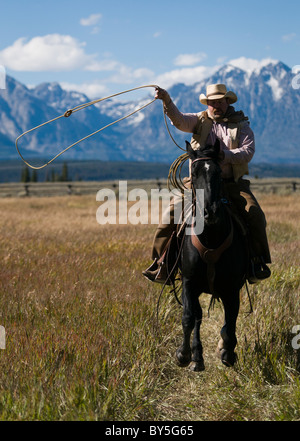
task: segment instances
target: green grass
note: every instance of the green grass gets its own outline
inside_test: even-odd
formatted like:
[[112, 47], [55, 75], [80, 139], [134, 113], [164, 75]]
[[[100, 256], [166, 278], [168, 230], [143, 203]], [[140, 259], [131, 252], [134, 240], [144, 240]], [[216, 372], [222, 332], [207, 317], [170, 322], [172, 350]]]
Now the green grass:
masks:
[[233, 369], [225, 368], [214, 355], [223, 319], [223, 310], [218, 302], [208, 318], [207, 313], [210, 297], [204, 294], [200, 299], [205, 313], [201, 330], [206, 368], [205, 372], [195, 373], [176, 367], [174, 353], [182, 338], [181, 309], [167, 289], [162, 295], [157, 322], [156, 307], [161, 287], [147, 282], [140, 273], [149, 263], [154, 226], [149, 225], [101, 226], [96, 223], [97, 202], [90, 196], [1, 200], [0, 241], [1, 268], [0, 273], [0, 324], [6, 329], [6, 350], [0, 350], [0, 420], [180, 420], [184, 421], [201, 420], [260, 420], [300, 420], [300, 351], [292, 348], [292, 326], [300, 324], [299, 267], [299, 196], [268, 195], [260, 198], [269, 223], [268, 229], [273, 259], [271, 279], [249, 288], [254, 311], [248, 316], [249, 304], [245, 289], [241, 294], [241, 308], [237, 328], [238, 344], [237, 348], [238, 362]]

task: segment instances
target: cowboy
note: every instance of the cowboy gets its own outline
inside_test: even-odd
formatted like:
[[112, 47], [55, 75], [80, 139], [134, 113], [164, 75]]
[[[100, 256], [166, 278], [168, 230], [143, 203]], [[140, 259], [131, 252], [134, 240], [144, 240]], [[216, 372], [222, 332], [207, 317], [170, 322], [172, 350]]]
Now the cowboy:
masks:
[[[197, 113], [181, 113], [172, 100], [166, 90], [157, 87], [155, 97], [163, 101], [164, 110], [174, 126], [181, 131], [193, 134], [191, 141], [192, 148], [196, 150], [208, 144], [213, 145], [218, 138], [220, 142], [219, 162], [222, 172], [222, 179], [225, 191], [230, 201], [236, 208], [248, 227], [250, 240], [251, 271], [248, 276], [249, 282], [254, 283], [270, 276], [271, 272], [266, 264], [271, 263], [271, 259], [266, 232], [266, 221], [264, 213], [250, 190], [250, 181], [242, 178], [249, 173], [248, 166], [255, 152], [255, 144], [254, 135], [249, 125], [248, 119], [242, 111], [236, 111], [232, 105], [239, 99], [233, 91], [227, 91], [225, 84], [213, 84], [206, 87], [206, 95], [202, 93], [199, 98], [201, 103], [207, 106], [207, 110]], [[164, 254], [171, 235], [175, 227], [172, 221], [172, 212], [175, 207], [170, 207], [171, 221], [167, 224], [162, 223], [158, 227], [154, 239], [152, 257], [154, 261], [150, 267], [142, 274], [153, 282], [165, 283], [167, 276], [163, 259]]]

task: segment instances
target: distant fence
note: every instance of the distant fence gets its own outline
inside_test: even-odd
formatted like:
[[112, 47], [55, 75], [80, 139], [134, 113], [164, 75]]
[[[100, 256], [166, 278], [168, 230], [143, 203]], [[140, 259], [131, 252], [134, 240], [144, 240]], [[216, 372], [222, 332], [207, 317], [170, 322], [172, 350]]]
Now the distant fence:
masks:
[[296, 192], [300, 190], [300, 179], [279, 179], [273, 180], [268, 178], [268, 179], [255, 180], [251, 180], [251, 187], [254, 191], [270, 193], [281, 193], [279, 192], [288, 193], [292, 193]]
[[[99, 182], [95, 181], [77, 181], [75, 182], [49, 182], [41, 183], [37, 182], [21, 183], [4, 183], [0, 184], [0, 197], [47, 197], [73, 195], [90, 195], [94, 194], [95, 196], [98, 191], [104, 188], [108, 188], [113, 190], [118, 196], [119, 186], [119, 181], [103, 181]], [[150, 192], [152, 188], [160, 189], [166, 186], [166, 180], [144, 180], [142, 181], [126, 181], [128, 192], [135, 188], [142, 188], [149, 192]]]
[[[4, 183], [0, 184], [0, 197], [44, 197], [74, 195], [95, 195], [100, 190], [104, 188], [109, 188], [115, 191], [118, 196], [119, 185], [119, 181], [103, 181], [99, 182], [95, 181], [78, 181], [76, 182], [49, 182], [41, 183], [37, 182], [21, 183]], [[271, 193], [286, 194], [299, 192], [300, 188], [300, 179], [282, 179], [278, 178], [273, 180], [269, 179], [255, 179], [251, 180], [251, 188], [254, 192], [265, 193]], [[152, 189], [160, 189], [166, 187], [166, 180], [144, 180], [140, 181], [127, 181], [128, 192], [134, 188], [144, 188], [149, 194]]]

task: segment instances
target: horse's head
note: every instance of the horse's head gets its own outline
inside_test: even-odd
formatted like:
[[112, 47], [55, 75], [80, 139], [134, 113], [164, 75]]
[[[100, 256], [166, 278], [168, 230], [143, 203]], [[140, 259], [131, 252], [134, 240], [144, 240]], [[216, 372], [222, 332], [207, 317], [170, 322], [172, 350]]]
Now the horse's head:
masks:
[[218, 161], [218, 157], [220, 150], [220, 141], [217, 139], [214, 145], [208, 145], [198, 150], [193, 150], [189, 142], [186, 141], [186, 146], [187, 152], [191, 161], [191, 171], [192, 185], [194, 189], [204, 189], [204, 217], [206, 224], [214, 224], [217, 220], [217, 211], [221, 197], [221, 170]]

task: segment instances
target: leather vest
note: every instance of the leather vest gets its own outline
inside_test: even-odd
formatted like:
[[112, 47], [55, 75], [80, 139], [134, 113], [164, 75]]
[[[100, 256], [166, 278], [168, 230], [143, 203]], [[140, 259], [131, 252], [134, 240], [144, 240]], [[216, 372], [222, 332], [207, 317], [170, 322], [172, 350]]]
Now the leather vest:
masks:
[[[207, 116], [207, 112], [203, 111], [198, 114], [198, 122], [196, 128], [196, 133], [193, 134], [191, 141], [191, 145], [194, 150], [197, 150], [206, 145], [207, 139], [209, 135], [213, 125], [213, 121]], [[248, 121], [243, 120], [239, 122], [227, 122], [228, 130], [230, 137], [230, 141], [228, 147], [230, 150], [238, 148], [240, 132], [241, 128], [244, 124], [248, 124]], [[246, 162], [242, 164], [231, 164], [233, 173], [234, 180], [237, 182], [239, 178], [246, 174], [249, 174], [248, 164]]]

